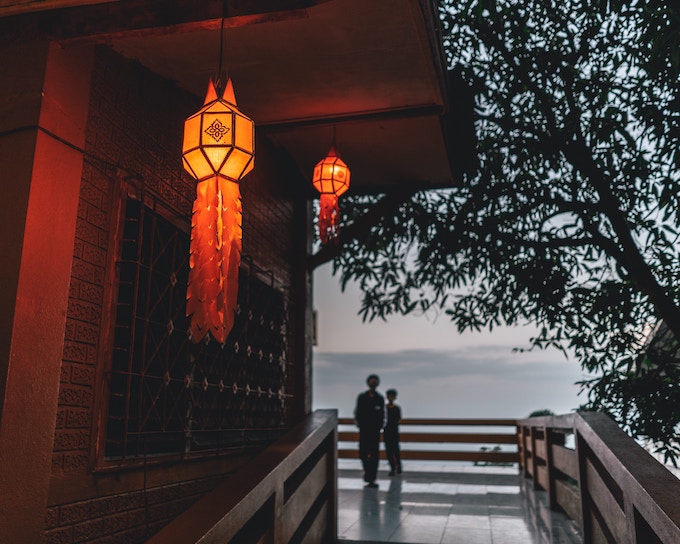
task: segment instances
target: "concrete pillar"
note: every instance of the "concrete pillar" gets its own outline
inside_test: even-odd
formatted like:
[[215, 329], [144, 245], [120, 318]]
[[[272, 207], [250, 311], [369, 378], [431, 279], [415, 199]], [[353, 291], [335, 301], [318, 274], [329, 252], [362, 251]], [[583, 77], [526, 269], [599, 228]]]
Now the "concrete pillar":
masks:
[[46, 511], [57, 410], [61, 364], [83, 155], [78, 149], [84, 147], [93, 51], [92, 46], [62, 46], [55, 43], [17, 43], [0, 49], [0, 224], [1, 279], [0, 292], [0, 542], [41, 543]]

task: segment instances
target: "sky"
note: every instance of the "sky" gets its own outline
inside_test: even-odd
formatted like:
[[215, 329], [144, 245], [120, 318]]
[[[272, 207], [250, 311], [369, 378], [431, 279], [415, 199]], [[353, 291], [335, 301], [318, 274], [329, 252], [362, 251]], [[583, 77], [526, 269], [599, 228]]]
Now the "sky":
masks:
[[394, 388], [398, 390], [397, 402], [402, 407], [403, 417], [454, 418], [519, 418], [528, 416], [534, 410], [549, 409], [558, 414], [571, 412], [586, 401], [585, 393], [579, 396], [579, 387], [574, 383], [584, 378], [578, 362], [555, 350], [516, 352], [512, 349], [526, 347], [535, 330], [530, 327], [503, 328], [489, 332], [460, 334], [446, 316], [395, 316], [386, 321], [363, 322], [358, 314], [361, 294], [357, 286], [350, 286], [342, 293], [338, 276], [332, 276], [330, 263], [314, 271], [314, 306], [317, 313], [317, 342], [313, 355], [313, 409], [337, 408], [339, 417], [352, 417], [357, 394], [366, 389], [365, 381], [368, 374], [375, 373], [382, 379], [378, 391]]

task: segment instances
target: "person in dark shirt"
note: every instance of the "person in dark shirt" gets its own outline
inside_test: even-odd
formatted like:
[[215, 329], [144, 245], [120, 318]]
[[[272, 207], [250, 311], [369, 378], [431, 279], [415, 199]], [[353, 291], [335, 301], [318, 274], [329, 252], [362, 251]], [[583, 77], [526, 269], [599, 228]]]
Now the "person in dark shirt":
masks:
[[359, 451], [364, 471], [364, 481], [367, 482], [367, 487], [379, 487], [376, 483], [379, 455], [380, 434], [384, 425], [385, 409], [385, 402], [383, 396], [375, 390], [379, 384], [379, 377], [372, 373], [367, 379], [368, 390], [358, 395], [354, 414], [356, 423], [359, 429]]
[[397, 396], [397, 391], [393, 389], [386, 390], [387, 404], [386, 408], [387, 418], [386, 423], [384, 428], [383, 435], [386, 451], [386, 455], [390, 465], [390, 470], [389, 475], [393, 476], [402, 472], [400, 449], [399, 425], [402, 416], [400, 407], [393, 402]]

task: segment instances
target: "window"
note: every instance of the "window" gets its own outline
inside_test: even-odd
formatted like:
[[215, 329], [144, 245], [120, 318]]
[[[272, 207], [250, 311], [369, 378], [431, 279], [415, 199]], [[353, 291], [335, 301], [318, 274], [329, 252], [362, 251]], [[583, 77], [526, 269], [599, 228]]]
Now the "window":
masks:
[[155, 202], [128, 196], [124, 204], [119, 237], [120, 256], [117, 265], [118, 286], [114, 312], [111, 367], [108, 377], [108, 409], [104, 454], [107, 460], [133, 459], [144, 456], [240, 450], [263, 446], [279, 436], [286, 426], [286, 409], [291, 397], [286, 389], [288, 357], [288, 330], [286, 289], [276, 286], [273, 276], [258, 270], [244, 257], [240, 273], [239, 308], [235, 325], [223, 347], [212, 339], [194, 345], [187, 336], [188, 320], [185, 315], [185, 296], [188, 273], [189, 235], [160, 212]]

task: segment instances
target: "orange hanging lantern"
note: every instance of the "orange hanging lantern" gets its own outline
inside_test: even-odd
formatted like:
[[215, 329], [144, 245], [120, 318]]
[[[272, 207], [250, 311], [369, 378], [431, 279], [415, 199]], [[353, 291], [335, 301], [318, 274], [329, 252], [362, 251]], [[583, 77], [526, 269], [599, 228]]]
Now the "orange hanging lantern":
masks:
[[315, 166], [313, 176], [313, 185], [320, 194], [320, 210], [318, 224], [321, 243], [325, 245], [328, 241], [337, 241], [339, 229], [339, 212], [338, 197], [348, 190], [350, 182], [350, 170], [336, 151], [335, 146], [331, 146], [327, 156]]
[[188, 173], [197, 180], [197, 196], [193, 206], [190, 253], [190, 268], [188, 281], [186, 315], [191, 318], [190, 329], [192, 341], [199, 342], [209, 332], [219, 343], [224, 343], [229, 332], [233, 326], [238, 294], [238, 274], [241, 256], [242, 224], [241, 196], [238, 182], [254, 168], [254, 123], [237, 108], [231, 79], [227, 83], [222, 98], [219, 98], [215, 85], [211, 79], [203, 108], [185, 121], [183, 144], [183, 164]]

